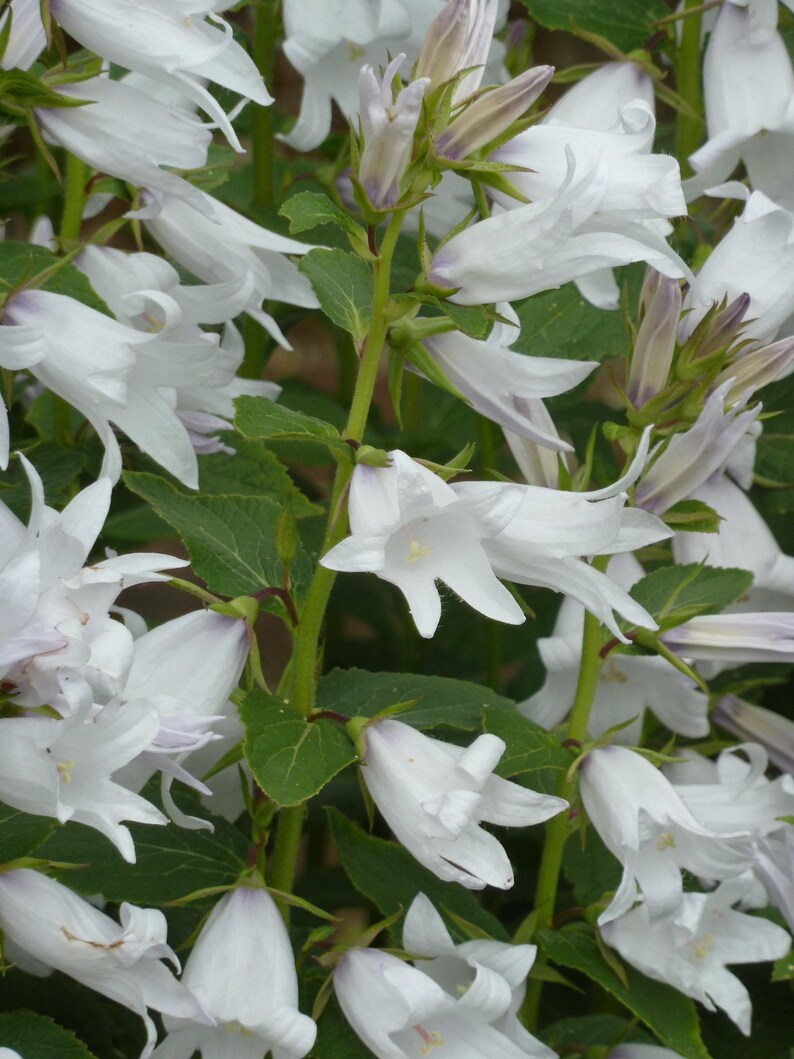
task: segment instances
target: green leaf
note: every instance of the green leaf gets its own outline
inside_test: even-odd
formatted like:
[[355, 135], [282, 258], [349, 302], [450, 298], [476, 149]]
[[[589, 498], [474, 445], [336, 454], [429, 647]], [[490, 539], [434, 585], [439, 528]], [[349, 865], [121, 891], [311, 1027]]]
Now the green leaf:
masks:
[[[84, 453], [78, 448], [66, 449], [52, 442], [37, 442], [20, 449], [40, 474], [45, 494], [45, 502], [51, 506], [62, 506], [67, 499], [64, 492], [76, 479], [83, 467]], [[26, 522], [30, 509], [30, 484], [20, 461], [12, 458], [6, 471], [0, 473], [0, 500]]]
[[56, 826], [55, 821], [45, 817], [33, 816], [0, 803], [0, 858], [3, 863], [28, 855], [45, 841]]
[[612, 1014], [596, 1014], [561, 1019], [544, 1028], [540, 1035], [544, 1042], [556, 1051], [577, 1052], [593, 1046], [615, 1046], [619, 1043], [626, 1042], [653, 1044], [654, 1040], [649, 1034], [637, 1028], [628, 1020]]
[[95, 1059], [94, 1055], [75, 1034], [59, 1025], [48, 1017], [29, 1011], [20, 1011], [0, 1014], [0, 1045], [15, 1050], [26, 1059], [89, 1059]]
[[230, 435], [230, 442], [235, 450], [234, 455], [211, 455], [199, 457], [199, 490], [200, 494], [255, 496], [265, 496], [276, 500], [282, 504], [291, 499], [293, 512], [296, 519], [322, 513], [322, 509], [307, 498], [295, 484], [286, 468], [271, 451], [259, 442], [245, 440], [236, 435]]
[[716, 511], [704, 502], [694, 499], [680, 501], [667, 510], [661, 519], [674, 530], [703, 533], [718, 533], [722, 518]]
[[[368, 835], [334, 808], [328, 807], [329, 821], [333, 840], [344, 869], [357, 890], [372, 901], [385, 917], [400, 911], [406, 913], [416, 895], [423, 891], [443, 916], [447, 910], [468, 922], [482, 928], [492, 938], [506, 941], [510, 936], [496, 917], [482, 907], [470, 891], [456, 883], [443, 882], [421, 865], [400, 845]], [[454, 939], [463, 941], [470, 940], [450, 916], [446, 914], [445, 921]]]
[[568, 768], [573, 760], [572, 753], [561, 746], [553, 734], [526, 718], [516, 709], [508, 710], [485, 707], [482, 712], [484, 730], [504, 740], [507, 749], [495, 769], [496, 774], [504, 778], [510, 778], [545, 793], [553, 793], [560, 770]]
[[359, 241], [366, 245], [367, 236], [365, 230], [323, 193], [305, 191], [289, 197], [278, 211], [288, 219], [291, 234], [299, 234], [325, 224], [332, 224], [340, 228], [355, 241]]
[[358, 669], [335, 669], [320, 680], [315, 705], [317, 710], [330, 710], [351, 717], [371, 717], [396, 704], [416, 700], [416, 705], [400, 716], [400, 720], [422, 730], [443, 726], [470, 731], [479, 731], [481, 727], [481, 712], [485, 706], [495, 711], [510, 711], [514, 706], [513, 702], [484, 687], [451, 678], [398, 673], [375, 673]]
[[669, 14], [669, 10], [662, 0], [621, 0], [620, 4], [611, 0], [522, 0], [532, 17], [542, 26], [548, 29], [572, 31], [575, 25], [589, 32], [601, 35], [625, 52], [642, 47], [655, 31], [654, 21]]
[[766, 423], [763, 432], [757, 441], [754, 473], [756, 478], [760, 483], [776, 488], [788, 487], [794, 485], [794, 414], [785, 413], [776, 416]]
[[[536, 356], [559, 357], [581, 360], [601, 360], [625, 355], [628, 345], [627, 332], [620, 312], [597, 309], [584, 299], [572, 283], [561, 288], [539, 294], [515, 304], [521, 325], [521, 332], [511, 347], [516, 351]], [[641, 277], [629, 271], [629, 304], [635, 304], [634, 289]]]
[[356, 760], [354, 748], [343, 726], [332, 720], [321, 718], [308, 722], [294, 707], [256, 689], [245, 696], [240, 707], [240, 713], [246, 732], [244, 746], [245, 756], [258, 783], [264, 792], [279, 805], [290, 806], [301, 804], [318, 793], [333, 777]]
[[[182, 492], [159, 476], [143, 472], [131, 472], [124, 475], [125, 484], [132, 492], [146, 500], [180, 535], [189, 551], [193, 568], [213, 592], [232, 597], [253, 593], [265, 587], [282, 587], [284, 579], [284, 568], [277, 556], [275, 537], [281, 504], [264, 496], [212, 495]], [[309, 560], [300, 548], [290, 573], [297, 586], [308, 583], [311, 571]]]
[[[0, 290], [5, 291], [28, 283], [36, 277], [58, 266], [62, 259], [44, 248], [24, 243], [8, 241], [0, 243], [0, 275], [3, 279]], [[106, 304], [94, 290], [86, 277], [72, 265], [63, 265], [41, 284], [32, 283], [36, 288], [70, 297], [105, 315], [113, 316]]]
[[629, 989], [621, 983], [615, 973], [604, 961], [591, 928], [578, 925], [569, 925], [558, 931], [539, 931], [538, 943], [548, 958], [556, 964], [582, 972], [612, 995], [634, 1014], [669, 1048], [686, 1059], [710, 1059], [701, 1038], [695, 1003], [670, 986], [647, 978], [628, 965], [624, 967]]
[[307, 414], [284, 407], [267, 398], [245, 395], [235, 399], [235, 428], [245, 437], [251, 439], [286, 439], [310, 442], [319, 442], [349, 453], [350, 449], [342, 440], [337, 429], [330, 424]]
[[35, 851], [39, 857], [82, 865], [65, 873], [63, 880], [72, 889], [84, 895], [102, 894], [109, 901], [156, 905], [174, 901], [200, 889], [233, 884], [245, 868], [248, 845], [245, 835], [221, 817], [213, 816], [191, 792], [174, 791], [174, 799], [182, 810], [213, 822], [214, 830], [189, 830], [174, 826], [130, 825], [137, 855], [136, 864], [127, 864], [108, 839], [95, 830], [75, 823], [64, 825]]
[[68, 87], [64, 85], [67, 95], [56, 92], [48, 85], [30, 72], [19, 69], [0, 70], [0, 109], [16, 116], [16, 108], [27, 110], [34, 107], [55, 108], [68, 108], [86, 105], [89, 101], [68, 97]]
[[346, 1021], [334, 997], [332, 997], [318, 1021], [317, 1040], [311, 1054], [314, 1059], [374, 1059], [374, 1055], [363, 1043]]
[[794, 980], [794, 949], [786, 955], [778, 959], [773, 966], [771, 981], [778, 982]]
[[621, 879], [622, 869], [615, 857], [610, 853], [593, 827], [588, 827], [585, 832], [585, 843], [583, 848], [579, 833], [570, 835], [565, 845], [563, 855], [563, 870], [566, 877], [572, 884], [576, 901], [583, 906], [588, 906], [600, 900], [605, 893], [617, 890]]
[[753, 577], [751, 573], [740, 569], [703, 566], [699, 564], [666, 566], [645, 576], [633, 586], [630, 593], [634, 599], [647, 609], [663, 628], [674, 627], [697, 615], [714, 614], [742, 596], [752, 585]]
[[372, 280], [369, 267], [362, 259], [351, 253], [337, 249], [316, 249], [309, 252], [300, 262], [299, 269], [311, 283], [323, 311], [333, 322], [353, 335], [356, 340], [362, 340], [368, 331], [372, 308]]
[[226, 144], [209, 144], [207, 164], [198, 169], [179, 171], [181, 175], [192, 184], [206, 193], [211, 193], [228, 181], [235, 166], [237, 156], [233, 149]]

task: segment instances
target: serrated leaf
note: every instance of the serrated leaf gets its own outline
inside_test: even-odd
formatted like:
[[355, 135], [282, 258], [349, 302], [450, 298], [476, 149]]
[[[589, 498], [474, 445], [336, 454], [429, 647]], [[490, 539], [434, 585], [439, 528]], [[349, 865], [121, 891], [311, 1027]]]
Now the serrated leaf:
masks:
[[226, 144], [211, 143], [208, 150], [207, 163], [199, 169], [179, 171], [186, 180], [206, 193], [211, 193], [228, 181], [235, 166], [236, 154], [234, 150]]
[[46, 840], [57, 825], [54, 820], [39, 816], [33, 816], [0, 803], [0, 863], [6, 863], [17, 858], [29, 855]]
[[251, 439], [286, 439], [311, 442], [320, 442], [346, 452], [350, 449], [340, 437], [338, 430], [330, 424], [307, 414], [287, 408], [267, 398], [245, 395], [235, 399], [235, 428], [245, 437]]
[[[187, 547], [194, 570], [213, 592], [232, 597], [254, 593], [265, 587], [282, 587], [285, 571], [277, 555], [275, 536], [282, 504], [267, 497], [184, 494], [160, 476], [143, 472], [128, 472], [123, 479], [131, 491], [145, 500], [177, 531]], [[293, 580], [298, 587], [308, 582], [311, 572], [309, 560], [300, 547], [290, 571]]]
[[691, 499], [680, 501], [667, 510], [662, 517], [663, 521], [672, 528], [678, 531], [705, 533], [718, 533], [722, 518], [716, 511], [707, 504], [699, 500]]
[[278, 211], [288, 219], [291, 234], [299, 234], [325, 224], [332, 224], [342, 229], [352, 238], [366, 243], [367, 236], [365, 230], [323, 193], [305, 191], [289, 197]]
[[[628, 345], [628, 337], [620, 312], [599, 310], [584, 299], [572, 283], [558, 289], [538, 294], [514, 305], [521, 325], [521, 331], [511, 348], [516, 351], [536, 356], [557, 357], [581, 360], [601, 360], [625, 355]], [[640, 275], [628, 270], [625, 275], [629, 290], [629, 304], [634, 304], [639, 291]]]
[[19, 1011], [0, 1014], [0, 1045], [13, 1050], [26, 1059], [90, 1059], [97, 1059], [72, 1031], [64, 1028], [48, 1017], [29, 1011]]
[[517, 709], [508, 710], [485, 707], [482, 712], [484, 730], [503, 739], [506, 745], [506, 750], [494, 771], [499, 776], [512, 779], [545, 793], [553, 793], [560, 770], [567, 769], [573, 760], [573, 754], [561, 746], [554, 735], [523, 716]]
[[290, 806], [301, 804], [318, 793], [333, 777], [356, 760], [353, 746], [343, 727], [337, 722], [322, 718], [308, 722], [293, 706], [257, 690], [246, 695], [240, 706], [240, 715], [246, 731], [244, 746], [245, 756], [258, 783], [264, 792], [279, 805]]
[[352, 334], [356, 340], [361, 341], [368, 331], [372, 308], [372, 279], [369, 267], [362, 259], [351, 253], [337, 249], [314, 249], [303, 257], [298, 267], [301, 272], [311, 283], [323, 311], [335, 324]]
[[662, 0], [622, 0], [618, 5], [612, 0], [521, 0], [532, 17], [542, 26], [548, 29], [572, 31], [575, 25], [604, 37], [625, 52], [641, 47], [655, 31], [654, 21], [669, 14], [669, 10]]
[[[175, 801], [184, 811], [212, 821], [215, 830], [188, 830], [171, 825], [163, 826], [130, 824], [137, 856], [135, 864], [127, 863], [107, 838], [95, 830], [76, 823], [66, 824], [36, 850], [36, 856], [85, 866], [68, 870], [63, 879], [69, 887], [84, 895], [102, 894], [108, 901], [155, 905], [174, 901], [200, 889], [234, 884], [240, 873], [245, 869], [248, 843], [244, 834], [221, 817], [213, 816], [192, 792], [174, 791]], [[143, 795], [152, 793], [151, 784]]]
[[[61, 259], [47, 249], [25, 243], [9, 241], [0, 243], [0, 275], [3, 279], [2, 291], [7, 290], [28, 282], [57, 265]], [[86, 276], [72, 265], [64, 265], [37, 288], [70, 297], [105, 315], [112, 316], [109, 308], [94, 290]]]
[[557, 931], [546, 930], [539, 932], [537, 940], [545, 955], [553, 962], [567, 968], [580, 971], [596, 982], [632, 1012], [668, 1047], [685, 1059], [710, 1059], [701, 1038], [697, 1013], [694, 1002], [666, 984], [650, 980], [626, 964], [624, 968], [629, 988], [623, 986], [613, 971], [604, 961], [591, 928], [573, 924]]
[[645, 576], [631, 588], [630, 594], [665, 628], [676, 626], [696, 615], [715, 614], [742, 596], [752, 585], [753, 577], [751, 573], [740, 569], [702, 566], [699, 563], [664, 567]]
[[494, 712], [514, 709], [513, 702], [482, 686], [451, 678], [397, 673], [375, 673], [358, 669], [335, 669], [322, 678], [318, 686], [315, 705], [318, 710], [330, 710], [351, 717], [371, 717], [396, 704], [415, 700], [415, 706], [400, 715], [400, 721], [422, 730], [443, 726], [470, 731], [480, 731], [482, 709], [489, 706]]
[[[328, 812], [333, 841], [343, 866], [355, 888], [374, 903], [384, 916], [389, 916], [401, 910], [406, 913], [416, 895], [423, 891], [443, 917], [446, 910], [483, 929], [491, 938], [508, 941], [508, 934], [498, 919], [480, 905], [471, 892], [458, 884], [443, 882], [421, 865], [400, 845], [368, 835], [331, 806]], [[454, 939], [461, 941], [469, 940], [450, 917], [445, 920]]]
[[235, 449], [234, 455], [211, 455], [199, 457], [199, 492], [203, 494], [224, 495], [266, 496], [283, 503], [290, 499], [294, 516], [298, 519], [322, 513], [322, 509], [307, 498], [296, 485], [286, 468], [271, 451], [255, 441], [248, 441], [236, 436], [230, 436], [230, 442]]

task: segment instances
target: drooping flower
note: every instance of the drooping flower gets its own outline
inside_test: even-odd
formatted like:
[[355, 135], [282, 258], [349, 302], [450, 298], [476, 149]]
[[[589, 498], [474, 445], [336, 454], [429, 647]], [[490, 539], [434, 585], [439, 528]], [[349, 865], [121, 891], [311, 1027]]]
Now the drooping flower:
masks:
[[408, 910], [403, 927], [403, 947], [420, 959], [416, 965], [458, 1002], [457, 1011], [486, 1022], [515, 1045], [521, 1048], [528, 1059], [555, 1059], [556, 1053], [529, 1034], [518, 1019], [518, 1012], [525, 997], [527, 977], [537, 954], [537, 946], [526, 944], [512, 944], [486, 939], [455, 944], [438, 912], [424, 893], [418, 893]]
[[731, 605], [731, 610], [785, 610], [794, 596], [794, 558], [784, 554], [766, 523], [746, 494], [724, 474], [715, 474], [696, 488], [690, 496], [709, 505], [721, 518], [716, 532], [710, 534], [678, 533], [673, 540], [673, 554], [677, 563], [707, 562], [708, 566], [747, 569], [753, 574], [753, 583], [741, 601]]
[[340, 571], [369, 571], [396, 585], [404, 593], [420, 635], [432, 637], [440, 619], [441, 603], [435, 580], [441, 580], [470, 605], [492, 619], [518, 624], [524, 621], [523, 612], [507, 589], [497, 581], [483, 547], [484, 538], [495, 535], [514, 515], [518, 498], [512, 494], [493, 498], [487, 509], [481, 504], [475, 515], [473, 506], [463, 506], [453, 488], [398, 449], [390, 453], [390, 466], [383, 468], [358, 465], [353, 476], [349, 501], [351, 534], [320, 559], [323, 566]]
[[136, 857], [132, 836], [122, 821], [164, 825], [168, 819], [148, 801], [113, 780], [113, 774], [139, 755], [154, 741], [160, 725], [156, 710], [146, 704], [138, 703], [117, 708], [107, 705], [93, 717], [91, 709], [75, 710], [68, 718], [26, 717], [0, 719], [0, 735], [4, 748], [0, 771], [0, 794], [4, 802], [28, 813], [56, 818], [61, 824], [71, 820], [99, 830], [117, 847], [125, 860], [134, 864]]
[[334, 971], [334, 987], [336, 996], [344, 1015], [359, 1037], [378, 1059], [420, 1059], [436, 1048], [445, 1048], [457, 1059], [526, 1059], [536, 1053], [528, 1052], [479, 1017], [464, 1004], [465, 997], [457, 1002], [428, 975], [382, 950], [362, 948], [348, 950]]
[[44, 966], [61, 971], [96, 992], [127, 1007], [143, 1018], [148, 1039], [139, 1059], [151, 1057], [156, 1041], [156, 1028], [147, 1011], [151, 1008], [173, 1016], [209, 1021], [197, 1000], [173, 975], [162, 960], [170, 960], [179, 970], [179, 960], [167, 944], [167, 924], [162, 912], [122, 903], [120, 911], [121, 925], [56, 881], [30, 869], [18, 869], [0, 874], [0, 926], [6, 939]]
[[[518, 327], [496, 323], [487, 340], [478, 340], [456, 331], [425, 338], [421, 342], [433, 360], [456, 389], [469, 399], [474, 409], [511, 432], [554, 450], [571, 451], [571, 446], [561, 440], [557, 434], [545, 428], [544, 417], [536, 414], [538, 400], [569, 391], [584, 380], [597, 366], [595, 362], [569, 360], [564, 358], [532, 356], [512, 352], [508, 347], [518, 339]], [[518, 318], [509, 303], [498, 306], [500, 313], [517, 326]]]
[[638, 221], [600, 217], [600, 207], [608, 188], [608, 175], [599, 159], [588, 166], [577, 162], [571, 148], [565, 147], [566, 171], [554, 192], [537, 201], [512, 208], [477, 223], [450, 238], [435, 252], [427, 275], [431, 283], [451, 291], [451, 301], [465, 305], [519, 299], [632, 261], [646, 261], [663, 274], [674, 277], [689, 276], [688, 268], [654, 229]]
[[[706, 736], [709, 730], [708, 698], [693, 682], [660, 657], [616, 653], [610, 656], [600, 670], [587, 729], [595, 737], [616, 726], [635, 720], [615, 734], [615, 740], [624, 743], [637, 743], [641, 736], [644, 713], [648, 708], [672, 731], [694, 738]], [[546, 679], [542, 688], [518, 707], [525, 716], [549, 729], [562, 722], [572, 705], [581, 662], [582, 629], [584, 618], [584, 609], [571, 598], [565, 598], [558, 614], [552, 636], [538, 639], [538, 649], [546, 670]], [[628, 589], [644, 574], [641, 566], [631, 554], [620, 554], [611, 559], [607, 572], [621, 587]]]
[[784, 42], [775, 27], [775, 4], [752, 4], [744, 6], [726, 2], [720, 9], [706, 49], [703, 72], [704, 95], [708, 140], [689, 158], [696, 175], [683, 185], [689, 201], [706, 191], [717, 195], [742, 194], [738, 189], [722, 184], [741, 160], [745, 166], [753, 189], [763, 192], [780, 205], [789, 208], [794, 207], [794, 188], [789, 178], [789, 171], [794, 152], [794, 71]]
[[776, 959], [786, 954], [792, 942], [789, 934], [774, 923], [736, 911], [731, 907], [741, 895], [731, 883], [724, 883], [712, 893], [687, 893], [682, 896], [680, 907], [670, 920], [655, 921], [650, 915], [647, 904], [641, 904], [621, 918], [601, 926], [602, 937], [624, 959], [654, 980], [668, 983], [687, 996], [693, 997], [711, 1011], [721, 1007], [745, 1035], [749, 1037], [752, 1011], [749, 993], [737, 977], [727, 970], [727, 964], [758, 962]]
[[667, 646], [681, 656], [700, 662], [716, 663], [723, 667], [759, 662], [794, 662], [794, 612], [781, 612], [746, 612], [696, 616], [680, 626], [665, 631], [661, 637]]
[[112, 619], [109, 612], [124, 587], [168, 578], [158, 571], [187, 565], [185, 560], [155, 553], [138, 553], [110, 558], [84, 566], [104, 522], [110, 505], [111, 482], [103, 477], [77, 494], [59, 514], [45, 506], [41, 479], [24, 456], [19, 456], [31, 485], [32, 505], [27, 528], [0, 502], [0, 673], [19, 707], [34, 708], [47, 705], [68, 716], [72, 709], [109, 701], [123, 686], [133, 655], [132, 635], [122, 623]]
[[213, 216], [210, 204], [192, 184], [164, 167], [186, 170], [200, 168], [206, 164], [211, 132], [197, 117], [188, 111], [159, 101], [129, 84], [99, 77], [55, 89], [66, 97], [87, 101], [81, 106], [35, 108], [36, 119], [49, 138], [90, 165], [95, 170], [111, 175], [150, 192], [152, 197], [146, 207], [130, 211], [129, 217], [142, 217], [156, 211], [165, 197], [172, 196], [185, 202], [190, 208]]
[[673, 915], [680, 906], [683, 894], [681, 867], [705, 878], [716, 880], [738, 875], [752, 864], [752, 841], [748, 832], [717, 833], [699, 823], [663, 774], [638, 753], [619, 746], [595, 748], [586, 756], [580, 771], [580, 788], [584, 806], [590, 820], [607, 847], [624, 867], [622, 881], [611, 903], [599, 918], [600, 926], [624, 916], [642, 893], [645, 901], [644, 914], [654, 923]]
[[41, 6], [39, 0], [14, 0], [13, 9], [7, 8], [0, 18], [0, 29], [4, 29], [9, 18], [13, 20], [6, 49], [0, 61], [0, 68], [7, 70], [15, 68], [26, 70], [33, 64], [45, 47], [46, 36], [41, 16]]
[[714, 722], [741, 739], [756, 742], [763, 746], [773, 764], [785, 772], [794, 774], [794, 722], [772, 710], [748, 703], [734, 695], [728, 694], [718, 699], [712, 715]]
[[198, 1020], [167, 1013], [163, 1020], [169, 1034], [153, 1055], [158, 1059], [190, 1059], [197, 1051], [207, 1059], [222, 1055], [227, 1059], [259, 1059], [269, 1051], [280, 1059], [302, 1059], [313, 1046], [316, 1035], [316, 1023], [298, 1010], [298, 983], [290, 939], [277, 905], [263, 888], [241, 885], [223, 896], [210, 913], [186, 962], [182, 980], [214, 1023], [211, 1028]]
[[307, 308], [317, 308], [319, 303], [307, 279], [301, 275], [287, 255], [305, 253], [312, 247], [269, 231], [201, 191], [202, 198], [217, 219], [214, 223], [177, 199], [169, 200], [157, 216], [147, 220], [147, 227], [159, 244], [180, 264], [206, 284], [244, 283], [249, 274], [252, 282], [249, 298], [243, 308], [286, 348], [290, 346], [273, 317], [261, 309], [263, 299], [278, 301]]
[[680, 335], [682, 341], [690, 335], [708, 310], [726, 299], [728, 303], [735, 303], [743, 295], [749, 295], [749, 305], [742, 306], [742, 338], [761, 343], [773, 341], [784, 322], [794, 311], [794, 291], [787, 278], [794, 266], [794, 214], [773, 202], [761, 192], [756, 191], [749, 196], [743, 211], [726, 235], [720, 240], [692, 281], [685, 300]]
[[398, 839], [422, 864], [444, 880], [456, 881], [471, 889], [481, 889], [490, 884], [505, 890], [513, 886], [513, 872], [506, 854], [498, 840], [479, 826], [481, 821], [507, 826], [526, 826], [546, 820], [568, 807], [564, 799], [543, 795], [491, 774], [506, 747], [503, 741], [490, 734], [481, 735], [466, 749], [427, 736], [401, 722], [385, 719], [365, 728], [365, 753], [362, 775], [370, 794]]
[[237, 151], [243, 150], [224, 110], [206, 87], [205, 82], [211, 81], [264, 106], [273, 102], [252, 59], [234, 39], [231, 26], [216, 13], [228, 5], [222, 0], [172, 0], [167, 6], [147, 0], [52, 0], [50, 7], [53, 17], [74, 39], [104, 58], [126, 68], [172, 84], [211, 115]]

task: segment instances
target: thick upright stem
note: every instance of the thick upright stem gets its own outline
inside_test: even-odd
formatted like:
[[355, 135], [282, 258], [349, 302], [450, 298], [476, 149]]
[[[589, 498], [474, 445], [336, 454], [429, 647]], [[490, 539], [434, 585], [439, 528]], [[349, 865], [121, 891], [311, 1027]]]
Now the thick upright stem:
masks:
[[64, 188], [64, 204], [59, 236], [62, 241], [73, 241], [79, 239], [82, 219], [82, 214], [84, 203], [87, 168], [82, 160], [70, 153], [66, 157]]
[[[273, 118], [272, 108], [252, 103], [253, 167], [254, 201], [259, 205], [270, 207], [274, 206], [275, 177], [274, 164], [275, 160]], [[279, 26], [280, 0], [261, 0], [255, 8], [252, 51], [254, 61], [267, 87], [272, 90], [275, 52]]]
[[[390, 295], [391, 262], [402, 222], [402, 214], [396, 213], [390, 221], [374, 266], [374, 286], [371, 328], [365, 343], [344, 437], [356, 442], [362, 440], [373, 396], [388, 324], [386, 313]], [[292, 664], [292, 702], [306, 716], [311, 711], [315, 698], [317, 657], [320, 633], [328, 600], [335, 580], [335, 572], [317, 565], [300, 617], [300, 624], [295, 637]], [[342, 539], [347, 529], [347, 519], [342, 509], [341, 501], [352, 473], [350, 461], [344, 460], [338, 464], [331, 495], [329, 517], [322, 550], [323, 554]]]
[[[601, 639], [600, 621], [591, 613], [585, 612], [582, 642], [582, 654], [576, 690], [569, 718], [567, 740], [582, 742], [586, 735], [590, 712], [595, 694], [602, 662], [600, 655]], [[533, 914], [534, 932], [550, 927], [553, 920], [565, 842], [568, 836], [568, 814], [563, 811], [546, 824], [546, 839], [540, 866]], [[530, 1029], [536, 1025], [542, 984], [541, 980], [534, 980], [530, 983], [522, 1010], [522, 1020]], [[576, 781], [561, 773], [555, 793], [570, 803], [576, 794]], [[609, 556], [595, 558], [592, 566], [602, 571], [606, 568]]]
[[[290, 894], [293, 888], [300, 843], [304, 813], [304, 805], [299, 805], [282, 809], [279, 815], [274, 851], [268, 883], [272, 888]], [[284, 920], [288, 925], [290, 910], [289, 905], [284, 904], [281, 909]]]
[[[702, 102], [700, 56], [701, 16], [694, 12], [681, 20], [681, 38], [675, 61], [676, 90], [690, 106], [694, 114], [679, 112], [676, 117], [676, 154], [684, 176], [692, 174], [687, 159], [699, 146], [704, 122], [699, 116], [702, 112]], [[685, 0], [683, 14], [700, 6], [697, 0]]]

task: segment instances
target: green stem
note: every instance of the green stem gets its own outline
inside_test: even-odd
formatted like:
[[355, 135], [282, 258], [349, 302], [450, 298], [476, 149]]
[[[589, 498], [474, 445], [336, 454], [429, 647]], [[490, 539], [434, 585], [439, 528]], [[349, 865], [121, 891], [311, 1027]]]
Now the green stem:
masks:
[[[600, 656], [601, 640], [601, 624], [588, 610], [585, 614], [582, 641], [582, 654], [576, 690], [569, 718], [566, 739], [580, 743], [586, 738], [590, 712], [597, 686], [602, 660]], [[546, 824], [546, 838], [538, 876], [534, 909], [531, 915], [534, 933], [552, 926], [565, 842], [568, 836], [569, 821], [568, 812], [561, 812]], [[536, 1025], [542, 986], [542, 980], [533, 979], [529, 985], [521, 1013], [522, 1020], [529, 1029]], [[555, 794], [572, 804], [576, 792], [576, 779], [563, 772], [559, 777]], [[609, 556], [598, 556], [593, 561], [593, 567], [603, 573], [609, 560]], [[528, 924], [526, 919], [517, 932], [525, 940]]]
[[[273, 118], [272, 107], [252, 103], [253, 178], [254, 190], [254, 202], [258, 205], [272, 208], [274, 204], [275, 178], [274, 166], [275, 160]], [[275, 51], [279, 25], [280, 0], [260, 0], [255, 9], [252, 49], [254, 61], [267, 87], [272, 89]]]
[[[676, 90], [686, 101], [697, 115], [702, 114], [702, 104], [700, 58], [701, 16], [694, 10], [701, 6], [696, 0], [686, 0], [681, 15], [692, 14], [681, 21], [681, 41], [675, 57]], [[684, 177], [692, 174], [687, 158], [700, 146], [703, 124], [702, 118], [679, 111], [676, 116], [676, 154]]]
[[87, 170], [85, 163], [69, 152], [66, 157], [64, 184], [64, 204], [59, 237], [63, 242], [72, 241], [79, 239], [84, 201]]
[[[396, 212], [389, 221], [377, 258], [374, 263], [373, 300], [371, 327], [364, 346], [350, 412], [343, 436], [355, 442], [362, 441], [373, 395], [388, 325], [387, 310], [390, 297], [391, 264], [403, 217], [402, 212]], [[315, 696], [317, 656], [321, 628], [336, 573], [318, 564], [308, 591], [295, 637], [291, 668], [293, 676], [292, 703], [306, 716], [312, 711]], [[347, 519], [342, 509], [342, 500], [353, 470], [351, 462], [345, 459], [338, 464], [330, 499], [329, 518], [322, 550], [323, 555], [344, 537], [347, 529]]]
[[[301, 838], [304, 812], [304, 804], [282, 809], [279, 814], [278, 824], [271, 867], [268, 880], [268, 885], [285, 893], [292, 893]], [[290, 906], [284, 903], [281, 910], [285, 923], [289, 924]]]

